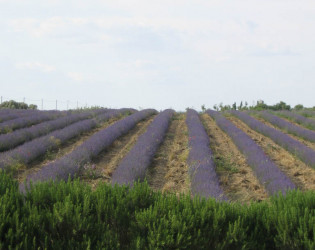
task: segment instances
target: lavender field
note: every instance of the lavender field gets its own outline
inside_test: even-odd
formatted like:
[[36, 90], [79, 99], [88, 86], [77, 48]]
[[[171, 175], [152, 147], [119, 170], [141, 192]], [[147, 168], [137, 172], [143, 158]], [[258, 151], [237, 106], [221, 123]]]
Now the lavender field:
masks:
[[[81, 181], [89, 184], [93, 189], [103, 182], [115, 185], [131, 185], [135, 182], [149, 180], [149, 184], [153, 189], [177, 194], [188, 193], [192, 196], [210, 197], [220, 201], [235, 202], [233, 201], [248, 202], [262, 200], [280, 192], [284, 194], [289, 190], [295, 189], [306, 190], [315, 190], [315, 147], [314, 132], [283, 117], [298, 117], [288, 112], [271, 113], [267, 111], [253, 114], [238, 111], [228, 112], [220, 112], [209, 110], [202, 113], [192, 109], [180, 113], [170, 109], [158, 112], [152, 109], [146, 109], [139, 111], [132, 109], [100, 109], [77, 112], [45, 111], [19, 112], [15, 110], [3, 112], [0, 122], [0, 168], [9, 173], [20, 183], [20, 191], [24, 192], [33, 183], [49, 180], [65, 180], [79, 177]], [[267, 120], [262, 122], [257, 117]]]

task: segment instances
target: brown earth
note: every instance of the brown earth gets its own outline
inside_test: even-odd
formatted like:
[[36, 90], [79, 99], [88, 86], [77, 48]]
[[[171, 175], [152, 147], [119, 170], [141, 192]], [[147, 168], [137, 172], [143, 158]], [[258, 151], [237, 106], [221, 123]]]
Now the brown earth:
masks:
[[57, 149], [47, 152], [45, 156], [39, 158], [31, 163], [27, 164], [27, 166], [23, 169], [19, 170], [16, 178], [20, 183], [23, 182], [26, 177], [30, 174], [38, 172], [42, 167], [58, 159], [71, 152], [77, 147], [94, 134], [106, 128], [124, 117], [117, 117], [109, 120], [103, 123], [99, 126], [95, 128], [90, 131], [83, 133], [70, 140], [69, 140], [63, 144]]
[[296, 185], [299, 189], [304, 190], [315, 190], [315, 170], [310, 167], [284, 149], [280, 146], [275, 143], [269, 138], [253, 130], [240, 120], [232, 115], [227, 115], [226, 117], [253, 139], [276, 164]]
[[155, 190], [159, 190], [163, 192], [170, 192], [174, 193], [178, 196], [182, 193], [187, 194], [190, 189], [190, 185], [188, 175], [188, 168], [186, 161], [189, 152], [188, 147], [188, 140], [186, 122], [185, 124], [186, 115], [182, 113], [178, 113], [174, 115], [164, 140], [157, 152], [150, 167], [149, 168], [146, 174], [147, 181], [150, 187]]
[[137, 140], [140, 135], [144, 133], [149, 125], [155, 117], [155, 116], [149, 118], [139, 122], [136, 126], [125, 135], [115, 140], [113, 144], [107, 149], [102, 152], [97, 158], [93, 160], [94, 170], [92, 171], [83, 171], [81, 177], [82, 181], [88, 183], [94, 189], [100, 182], [104, 182], [108, 183], [111, 181], [111, 177], [114, 171], [124, 157], [130, 150]]
[[255, 176], [253, 170], [246, 162], [246, 158], [237, 148], [229, 136], [222, 131], [217, 125], [215, 121], [207, 114], [202, 114], [201, 117], [202, 122], [210, 139], [210, 147], [213, 153], [216, 166], [216, 171], [219, 177], [221, 186], [228, 198], [232, 201], [238, 201], [244, 203], [248, 203], [251, 201], [258, 201], [265, 200], [268, 196], [266, 191]]

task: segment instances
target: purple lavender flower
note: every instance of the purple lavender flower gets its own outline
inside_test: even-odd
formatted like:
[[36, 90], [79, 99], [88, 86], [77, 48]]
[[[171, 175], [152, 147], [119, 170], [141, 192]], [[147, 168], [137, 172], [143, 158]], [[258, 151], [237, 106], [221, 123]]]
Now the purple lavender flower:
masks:
[[60, 112], [51, 111], [53, 112], [37, 112], [37, 113], [25, 116], [22, 116], [18, 118], [10, 120], [0, 123], [0, 133], [6, 133], [13, 130], [29, 126], [40, 123], [46, 121], [55, 119], [64, 114]]
[[94, 119], [90, 119], [77, 122], [62, 129], [54, 131], [50, 133], [45, 136], [40, 137], [33, 140], [13, 149], [0, 154], [0, 168], [5, 169], [9, 168], [16, 163], [22, 163], [26, 164], [31, 162], [36, 159], [40, 156], [44, 155], [48, 151], [57, 148], [61, 144], [85, 132], [89, 131], [94, 128], [99, 124], [113, 117], [117, 117], [126, 112], [125, 108], [120, 110], [111, 110], [101, 114]]
[[[5, 134], [0, 135], [0, 151], [4, 151], [15, 147], [23, 143], [44, 135], [52, 131], [63, 128], [81, 120], [87, 119], [92, 117], [93, 113], [95, 114], [95, 110], [94, 112], [87, 112], [74, 114], [70, 114], [54, 120], [50, 121], [43, 122], [39, 124], [29, 127], [22, 129], [15, 130], [11, 133]], [[108, 112], [108, 110], [102, 109], [100, 113]]]
[[289, 133], [293, 134], [311, 142], [315, 142], [315, 133], [314, 131], [302, 128], [293, 124], [274, 115], [273, 115], [266, 111], [262, 111], [257, 113], [259, 116], [268, 121], [272, 124], [280, 128], [281, 129], [283, 129]]
[[139, 137], [136, 143], [130, 151], [123, 159], [113, 174], [112, 178], [112, 182], [113, 186], [116, 183], [120, 185], [125, 184], [132, 186], [134, 181], [144, 179], [146, 170], [149, 166], [154, 156], [156, 151], [163, 140], [166, 132], [169, 126], [169, 122], [174, 113], [174, 110], [168, 109], [159, 114], [148, 127], [146, 132]]
[[[108, 147], [119, 137], [125, 134], [136, 125], [139, 121], [144, 119], [151, 115], [155, 114], [157, 110], [147, 109], [135, 113], [123, 119], [118, 121], [112, 125], [96, 133], [89, 138], [85, 141], [78, 147], [70, 153], [55, 161], [45, 166], [38, 172], [27, 177], [27, 184], [31, 181], [35, 182], [49, 180], [67, 180], [69, 176], [72, 178], [82, 169], [85, 164], [89, 162], [95, 157], [102, 151]], [[20, 184], [20, 191], [25, 191], [25, 187], [24, 184]]]
[[275, 114], [280, 116], [294, 121], [301, 125], [313, 130], [315, 130], [315, 120], [311, 119], [293, 112], [287, 111], [277, 111], [279, 112], [275, 112]]
[[211, 150], [209, 146], [210, 145], [209, 138], [200, 120], [197, 112], [192, 109], [188, 109], [187, 112], [186, 125], [187, 123], [189, 138], [189, 155], [187, 161], [189, 168], [189, 174], [191, 178], [191, 190], [193, 195], [199, 195], [205, 197], [211, 197], [215, 198], [219, 200], [227, 200], [219, 183], [219, 179], [215, 171], [215, 165], [213, 159], [213, 155]]
[[225, 133], [229, 135], [235, 144], [241, 152], [245, 155], [247, 162], [254, 172], [257, 178], [265, 187], [268, 193], [272, 195], [280, 191], [284, 194], [289, 189], [294, 189], [296, 188], [294, 184], [273, 162], [253, 140], [245, 133], [224, 117], [218, 112], [211, 110], [207, 110], [206, 113], [210, 115], [215, 120], [218, 125]]
[[315, 151], [298, 141], [283, 133], [275, 129], [268, 126], [253, 118], [243, 112], [237, 111], [230, 111], [231, 113], [239, 118], [251, 128], [256, 131], [272, 139], [276, 143], [284, 148], [293, 154], [297, 156], [304, 162], [314, 168], [315, 168]]

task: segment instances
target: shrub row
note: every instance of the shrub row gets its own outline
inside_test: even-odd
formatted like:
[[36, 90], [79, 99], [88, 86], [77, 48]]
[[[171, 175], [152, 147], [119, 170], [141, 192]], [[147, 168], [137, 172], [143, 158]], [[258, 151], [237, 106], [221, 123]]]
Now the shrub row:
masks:
[[315, 192], [289, 191], [285, 197], [280, 194], [273, 197], [268, 201], [246, 205], [235, 203], [217, 202], [213, 199], [194, 199], [183, 195], [178, 199], [175, 195], [158, 193], [151, 190], [146, 183], [137, 183], [131, 188], [124, 186], [99, 185], [93, 192], [89, 187], [77, 180], [65, 182], [41, 183], [33, 187], [23, 196], [18, 190], [18, 184], [2, 172], [0, 176], [0, 249], [258, 249], [315, 249]]

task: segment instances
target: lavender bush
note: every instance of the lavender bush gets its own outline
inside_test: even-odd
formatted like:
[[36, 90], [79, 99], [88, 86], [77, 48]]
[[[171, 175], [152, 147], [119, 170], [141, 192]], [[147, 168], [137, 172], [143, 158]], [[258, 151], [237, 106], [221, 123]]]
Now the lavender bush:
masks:
[[140, 180], [141, 181], [144, 179], [146, 171], [152, 161], [156, 151], [163, 140], [167, 130], [169, 126], [170, 118], [174, 115], [174, 110], [168, 109], [159, 114], [148, 127], [146, 132], [139, 137], [136, 143], [126, 156], [124, 157], [119, 165], [114, 172], [112, 178], [112, 182], [113, 186], [116, 183], [120, 185], [125, 184], [133, 186], [134, 181]]
[[210, 145], [209, 138], [200, 120], [197, 112], [192, 109], [188, 109], [187, 112], [186, 123], [188, 128], [189, 140], [189, 155], [187, 161], [189, 168], [189, 173], [191, 180], [191, 190], [193, 195], [199, 195], [205, 197], [212, 197], [218, 200], [227, 200], [227, 199], [222, 190], [219, 183], [219, 179], [215, 171], [215, 165], [213, 159], [213, 155], [211, 150], [209, 146]]
[[296, 122], [301, 125], [310, 129], [315, 130], [315, 120], [311, 119], [293, 112], [287, 111], [279, 111], [274, 113], [277, 115], [283, 117]]
[[[50, 121], [43, 122], [39, 124], [29, 127], [23, 129], [15, 130], [14, 132], [0, 135], [0, 152], [11, 149], [23, 143], [44, 135], [49, 133], [55, 130], [63, 128], [81, 120], [87, 119], [92, 117], [93, 113], [91, 112], [85, 112], [83, 113], [79, 113], [71, 115], [64, 116], [54, 120]], [[100, 114], [109, 110], [101, 110]]]
[[307, 117], [313, 117], [314, 119], [315, 115], [315, 111], [309, 110], [302, 110], [300, 111], [296, 111], [297, 114]]
[[[135, 113], [123, 119], [118, 121], [112, 125], [96, 133], [89, 138], [85, 141], [78, 147], [70, 153], [55, 161], [45, 166], [38, 172], [27, 177], [26, 183], [29, 183], [30, 181], [35, 182], [47, 180], [51, 179], [54, 180], [66, 180], [70, 177], [72, 178], [76, 174], [88, 163], [102, 151], [108, 147], [119, 137], [125, 134], [136, 125], [139, 121], [144, 119], [156, 113], [156, 110], [146, 109]], [[25, 190], [24, 183], [20, 187], [21, 191]]]
[[251, 128], [256, 131], [272, 139], [276, 143], [284, 148], [293, 154], [297, 156], [304, 162], [314, 168], [315, 168], [315, 151], [298, 141], [293, 139], [289, 136], [279, 131], [264, 124], [244, 113], [239, 111], [229, 111], [234, 115], [240, 119], [245, 123]]
[[264, 186], [269, 194], [272, 195], [280, 191], [284, 194], [288, 189], [295, 189], [296, 187], [292, 182], [273, 162], [253, 140], [244, 132], [238, 128], [231, 122], [224, 117], [217, 111], [207, 110], [206, 113], [211, 116], [215, 120], [217, 124], [225, 133], [229, 135], [235, 144], [241, 152], [245, 155], [247, 162], [254, 172], [257, 178], [260, 182]]
[[274, 115], [273, 115], [266, 111], [262, 111], [262, 112], [255, 113], [257, 114], [264, 119], [268, 121], [272, 124], [290, 133], [300, 137], [306, 140], [313, 142], [315, 142], [315, 133], [314, 131], [302, 128], [293, 124]]
[[0, 168], [5, 169], [9, 169], [13, 166], [19, 164], [26, 164], [31, 162], [39, 157], [44, 155], [48, 151], [58, 148], [59, 144], [61, 144], [85, 132], [89, 131], [94, 128], [100, 123], [105, 121], [113, 117], [117, 117], [126, 112], [126, 109], [120, 110], [113, 110], [109, 111], [104, 114], [100, 114], [96, 119], [92, 119], [80, 121], [73, 124], [64, 128], [50, 133], [45, 136], [40, 137], [24, 144], [14, 149], [0, 154]]
[[21, 113], [19, 114], [11, 112], [7, 112], [9, 113], [4, 113], [0, 114], [0, 123], [4, 122], [5, 121], [16, 119], [22, 116], [28, 115], [28, 113], [24, 112], [26, 113]]
[[6, 133], [14, 130], [17, 129], [29, 126], [40, 123], [46, 121], [55, 119], [65, 114], [56, 111], [52, 111], [50, 112], [39, 112], [25, 116], [21, 116], [21, 117], [3, 122], [0, 125], [0, 134], [2, 133]]

